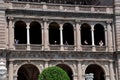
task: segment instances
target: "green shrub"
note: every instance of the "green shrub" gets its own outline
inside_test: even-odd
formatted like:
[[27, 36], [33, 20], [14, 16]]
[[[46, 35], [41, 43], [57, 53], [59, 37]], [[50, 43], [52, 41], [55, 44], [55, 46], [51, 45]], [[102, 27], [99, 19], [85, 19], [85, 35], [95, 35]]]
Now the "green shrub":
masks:
[[62, 69], [56, 66], [52, 66], [54, 67], [49, 67], [44, 70], [43, 71], [39, 76], [38, 80], [70, 80], [70, 79], [66, 72]]

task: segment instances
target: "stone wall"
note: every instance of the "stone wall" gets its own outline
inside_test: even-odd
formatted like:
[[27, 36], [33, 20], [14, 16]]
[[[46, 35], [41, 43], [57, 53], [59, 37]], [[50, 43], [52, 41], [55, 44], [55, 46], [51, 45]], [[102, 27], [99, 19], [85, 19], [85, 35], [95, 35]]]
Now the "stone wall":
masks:
[[116, 41], [117, 45], [116, 43], [117, 46], [117, 50], [120, 51], [120, 0], [115, 0], [115, 11], [114, 9], [115, 15], [115, 20], [116, 32]]
[[5, 11], [4, 1], [2, 0], [0, 0], [0, 49], [5, 49], [6, 47], [6, 26], [7, 28], [6, 24]]

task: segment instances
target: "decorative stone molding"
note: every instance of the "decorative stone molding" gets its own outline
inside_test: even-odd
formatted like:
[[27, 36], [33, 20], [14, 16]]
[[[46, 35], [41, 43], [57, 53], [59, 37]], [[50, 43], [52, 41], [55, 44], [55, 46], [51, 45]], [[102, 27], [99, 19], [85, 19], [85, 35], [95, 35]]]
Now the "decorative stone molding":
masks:
[[0, 80], [6, 80], [7, 76], [7, 70], [6, 65], [1, 58], [0, 63]]

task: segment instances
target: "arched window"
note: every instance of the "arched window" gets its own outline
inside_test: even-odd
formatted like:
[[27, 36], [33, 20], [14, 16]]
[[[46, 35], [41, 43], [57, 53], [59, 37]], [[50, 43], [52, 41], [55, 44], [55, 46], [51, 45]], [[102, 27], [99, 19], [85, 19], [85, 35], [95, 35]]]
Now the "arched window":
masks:
[[63, 26], [63, 41], [64, 45], [66, 42], [66, 40], [69, 45], [74, 45], [74, 34], [73, 25], [69, 23], [65, 23]]
[[33, 44], [41, 44], [42, 43], [42, 39], [40, 38], [42, 38], [41, 33], [42, 35], [41, 30], [41, 26], [37, 21], [36, 23], [35, 21], [31, 23], [30, 26], [30, 43]]
[[102, 45], [100, 44], [101, 42], [103, 46], [104, 44], [105, 46], [105, 32], [103, 31], [105, 31], [103, 26], [100, 24], [96, 24], [94, 28], [94, 33], [95, 45]]
[[59, 24], [55, 23], [57, 22], [53, 22], [49, 24], [49, 43], [52, 44], [60, 44], [60, 35]]
[[91, 45], [92, 44], [91, 35], [91, 28], [89, 24], [85, 23], [81, 25], [81, 44], [84, 45]]
[[15, 37], [14, 35], [15, 43], [18, 44], [26, 44], [27, 42], [27, 36], [26, 23], [22, 21], [17, 21], [14, 26], [15, 26], [14, 33]]

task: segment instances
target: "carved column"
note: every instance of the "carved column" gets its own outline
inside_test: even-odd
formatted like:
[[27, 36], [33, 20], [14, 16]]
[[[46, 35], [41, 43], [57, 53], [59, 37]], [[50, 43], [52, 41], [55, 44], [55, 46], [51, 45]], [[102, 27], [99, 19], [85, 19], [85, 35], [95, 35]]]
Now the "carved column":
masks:
[[76, 41], [77, 45], [76, 43], [77, 50], [80, 50], [81, 52], [81, 32], [80, 28], [81, 24], [80, 26], [80, 21], [76, 21]]
[[107, 26], [108, 38], [108, 44], [109, 42], [108, 47], [109, 51], [113, 51], [113, 46], [112, 42], [113, 44], [112, 35], [112, 30], [111, 21], [107, 21]]
[[13, 80], [13, 61], [11, 60], [9, 64], [9, 74], [8, 78], [9, 80]]
[[8, 17], [9, 21], [8, 32], [8, 42], [9, 40], [8, 44], [10, 49], [14, 49], [15, 48], [14, 45], [14, 31], [13, 20], [12, 22], [13, 18], [12, 17]]
[[27, 28], [26, 26], [27, 30], [27, 50], [30, 50], [30, 29], [29, 31], [30, 27], [29, 28], [30, 24], [31, 23], [27, 23]]
[[49, 42], [49, 38], [48, 29], [48, 25], [47, 21], [49, 21], [47, 19], [43, 19], [44, 23], [44, 50], [49, 50], [49, 46], [48, 48]]
[[78, 80], [83, 80], [82, 77], [82, 70], [81, 61], [78, 61]]
[[63, 24], [60, 24], [60, 40], [61, 50], [63, 50]]
[[115, 80], [115, 77], [113, 65], [113, 61], [110, 61], [110, 70], [109, 68], [110, 72], [110, 80]]
[[91, 30], [92, 42], [92, 51], [96, 51], [95, 47], [94, 34], [94, 25], [91, 25]]

